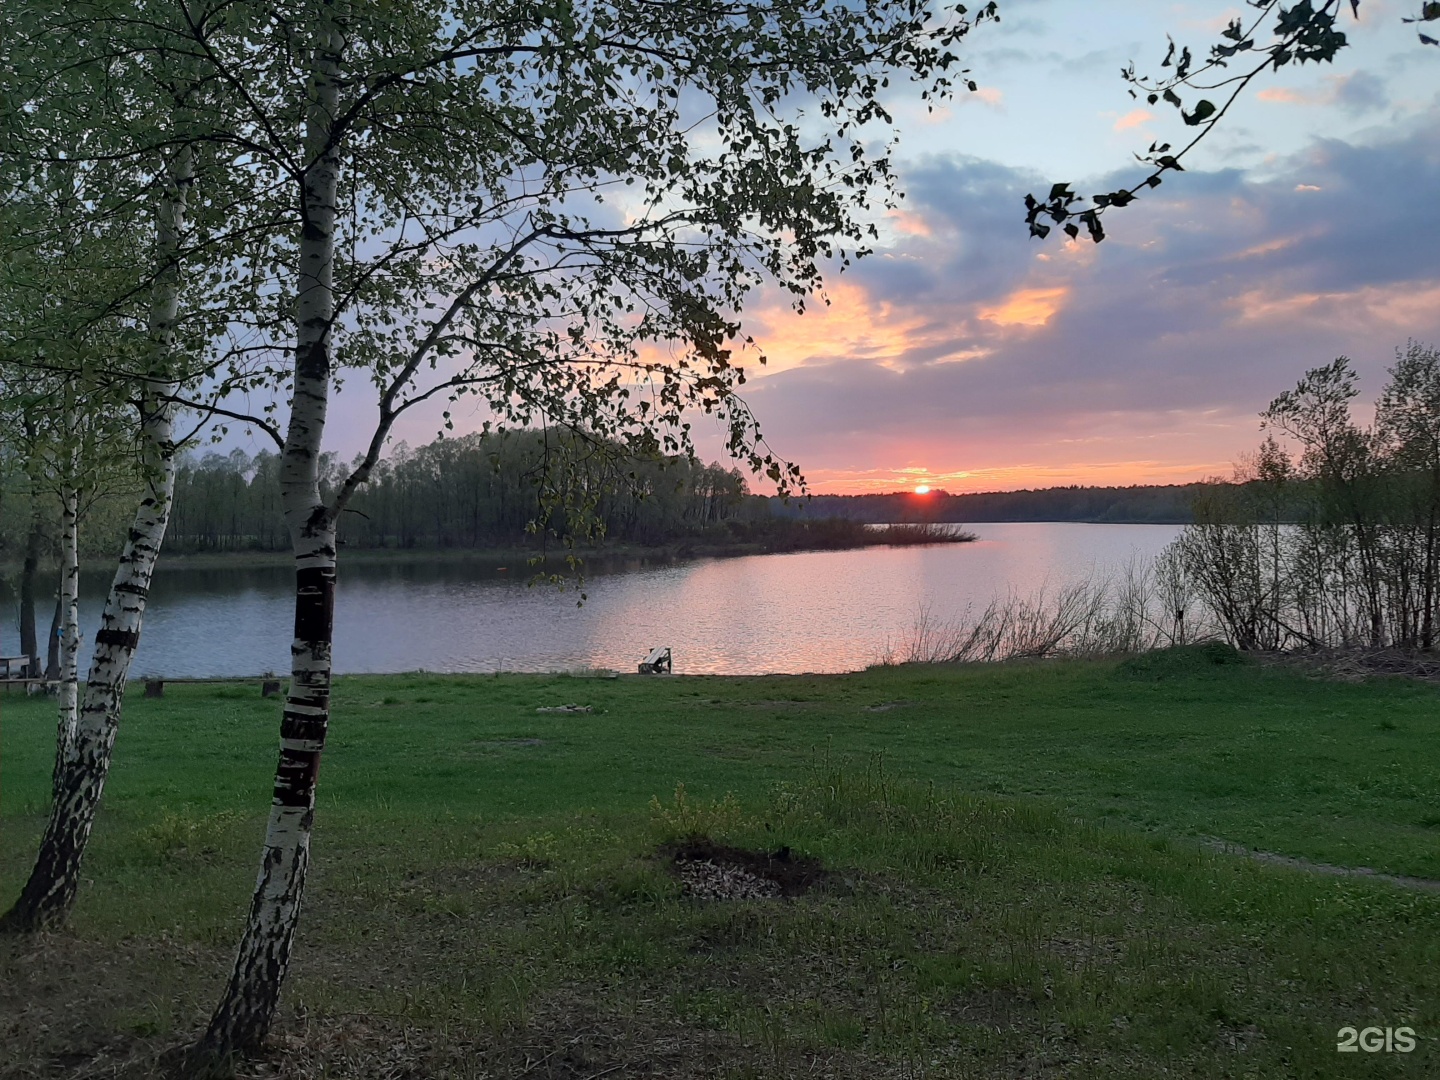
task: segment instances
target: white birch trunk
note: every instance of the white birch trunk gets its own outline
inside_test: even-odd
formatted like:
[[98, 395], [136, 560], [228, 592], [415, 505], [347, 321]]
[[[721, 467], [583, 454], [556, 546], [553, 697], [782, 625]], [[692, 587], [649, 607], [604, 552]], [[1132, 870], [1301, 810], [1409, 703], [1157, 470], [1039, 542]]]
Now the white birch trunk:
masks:
[[51, 813], [34, 869], [18, 900], [0, 921], [0, 929], [34, 931], [62, 923], [73, 904], [79, 883], [80, 868], [108, 773], [128, 671], [139, 641], [150, 581], [171, 511], [175, 479], [174, 404], [169, 400], [179, 389], [170, 378], [179, 293], [178, 243], [193, 166], [189, 149], [180, 149], [165, 172], [166, 185], [156, 213], [157, 273], [152, 293], [149, 331], [152, 348], [152, 368], [142, 392], [141, 428], [146, 487], [125, 542], [97, 632], [83, 700], [59, 770]]
[[52, 781], [52, 803], [61, 801], [63, 793], [63, 784], [78, 723], [79, 597], [79, 559], [78, 555], [79, 493], [74, 486], [66, 486], [63, 498], [61, 547], [59, 679], [56, 758]]
[[283, 503], [296, 561], [296, 595], [291, 684], [282, 719], [276, 780], [255, 892], [229, 983], [195, 1052], [203, 1059], [224, 1059], [259, 1049], [270, 1029], [289, 962], [304, 888], [314, 814], [316, 780], [328, 725], [336, 561], [335, 513], [323, 502], [319, 486], [319, 465], [331, 379], [330, 338], [334, 312], [333, 271], [340, 154], [331, 132], [338, 105], [343, 34], [325, 1], [313, 48], [305, 136], [306, 161], [297, 283], [295, 376], [290, 421], [279, 469]]
[[26, 416], [23, 421], [28, 448], [27, 463], [30, 509], [25, 552], [20, 582], [20, 649], [29, 659], [29, 672], [32, 677], [37, 675], [39, 653], [35, 620], [36, 583], [44, 539], [42, 511], [44, 486], [43, 465], [38, 445], [38, 427], [33, 418]]

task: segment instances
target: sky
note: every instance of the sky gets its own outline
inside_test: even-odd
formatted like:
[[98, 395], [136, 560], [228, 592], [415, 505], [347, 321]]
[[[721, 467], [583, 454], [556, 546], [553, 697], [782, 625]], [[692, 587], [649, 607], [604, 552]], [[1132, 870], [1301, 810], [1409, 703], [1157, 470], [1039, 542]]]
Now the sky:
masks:
[[[827, 281], [828, 305], [812, 305], [799, 317], [778, 294], [755, 296], [743, 319], [771, 362], [749, 373], [745, 396], [776, 452], [800, 465], [813, 492], [891, 491], [924, 483], [957, 492], [1078, 484], [1176, 483], [1230, 474], [1236, 458], [1259, 443], [1258, 413], [1308, 369], [1346, 354], [1355, 362], [1366, 396], [1377, 394], [1396, 350], [1411, 339], [1440, 344], [1440, 48], [1422, 46], [1400, 19], [1419, 3], [1365, 0], [1337, 62], [1266, 76], [1158, 192], [1106, 218], [1109, 238], [1101, 244], [1031, 240], [1024, 225], [1023, 195], [1066, 180], [1085, 194], [1131, 185], [1146, 175], [1131, 155], [1158, 139], [1180, 143], [1188, 132], [1172, 109], [1131, 100], [1118, 72], [1129, 60], [1152, 72], [1165, 52], [1167, 32], [1202, 56], [1240, 6], [1202, 0], [1001, 0], [1002, 21], [973, 32], [962, 56], [980, 86], [930, 115], [916, 99], [895, 95], [903, 207], [887, 216], [877, 253]], [[362, 394], [339, 395], [327, 442], [347, 458], [362, 448], [369, 423]], [[418, 409], [398, 425], [394, 440], [425, 443], [437, 434], [438, 416]], [[701, 456], [719, 458], [719, 438], [697, 422]], [[459, 432], [481, 421], [461, 409], [454, 415]]]

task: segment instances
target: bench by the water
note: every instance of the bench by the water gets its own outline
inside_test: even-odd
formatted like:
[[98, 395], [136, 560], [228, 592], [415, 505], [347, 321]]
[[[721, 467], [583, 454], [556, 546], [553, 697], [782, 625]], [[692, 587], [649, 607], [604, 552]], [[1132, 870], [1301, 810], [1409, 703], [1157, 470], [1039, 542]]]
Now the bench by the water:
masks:
[[30, 658], [25, 656], [14, 656], [12, 657], [0, 657], [0, 682], [7, 690], [11, 686], [21, 686], [28, 688], [43, 685], [45, 681], [42, 675], [31, 668]]
[[669, 647], [657, 647], [652, 649], [645, 661], [641, 662], [638, 669], [640, 674], [673, 674], [671, 652]]

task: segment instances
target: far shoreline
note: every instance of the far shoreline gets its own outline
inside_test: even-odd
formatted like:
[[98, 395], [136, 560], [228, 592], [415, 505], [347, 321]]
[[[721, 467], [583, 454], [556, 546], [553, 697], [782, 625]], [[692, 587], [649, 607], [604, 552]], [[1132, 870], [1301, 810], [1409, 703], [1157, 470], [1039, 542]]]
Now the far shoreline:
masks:
[[[846, 539], [826, 537], [808, 538], [793, 536], [722, 542], [699, 537], [681, 539], [654, 546], [631, 543], [569, 549], [559, 545], [546, 549], [492, 547], [476, 548], [350, 548], [342, 544], [338, 556], [340, 565], [430, 563], [488, 563], [523, 574], [562, 569], [571, 555], [584, 564], [600, 565], [622, 560], [669, 563], [705, 558], [736, 558], [756, 555], [848, 550], [876, 547], [932, 546], [976, 542], [977, 535], [953, 524], [896, 524], [869, 528]], [[258, 569], [293, 565], [292, 552], [245, 549], [226, 551], [168, 552], [162, 548], [156, 570]], [[89, 574], [113, 569], [114, 560], [93, 556], [82, 559], [82, 569]], [[13, 573], [19, 565], [0, 565], [0, 573]], [[538, 558], [542, 561], [532, 565], [530, 560]]]

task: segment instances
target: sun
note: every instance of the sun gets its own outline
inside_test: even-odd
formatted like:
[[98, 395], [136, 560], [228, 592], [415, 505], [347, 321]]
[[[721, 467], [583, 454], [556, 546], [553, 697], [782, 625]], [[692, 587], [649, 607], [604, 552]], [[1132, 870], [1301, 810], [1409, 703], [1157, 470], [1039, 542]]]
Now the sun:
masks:
[[916, 486], [914, 490], [915, 494], [920, 495], [925, 495], [930, 493], [931, 489], [929, 485], [921, 484]]

